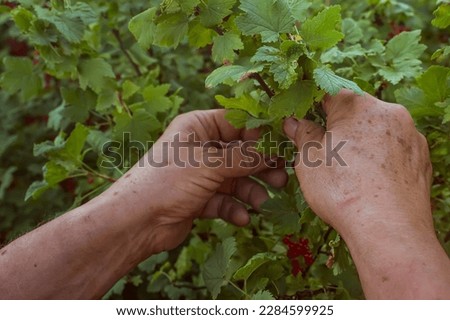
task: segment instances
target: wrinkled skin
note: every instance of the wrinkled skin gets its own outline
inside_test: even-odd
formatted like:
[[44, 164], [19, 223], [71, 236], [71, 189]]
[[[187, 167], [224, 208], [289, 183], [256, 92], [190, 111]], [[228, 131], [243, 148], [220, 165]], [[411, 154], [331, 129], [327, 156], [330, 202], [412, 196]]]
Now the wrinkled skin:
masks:
[[[146, 157], [117, 184], [125, 187], [130, 184], [141, 186], [148, 185], [150, 189], [157, 188], [153, 192], [157, 194], [164, 190], [164, 197], [158, 198], [157, 204], [142, 202], [150, 191], [146, 188], [136, 188], [136, 197], [143, 205], [143, 209], [155, 206], [160, 213], [152, 223], [157, 227], [158, 243], [154, 250], [158, 252], [175, 248], [184, 240], [190, 231], [194, 219], [201, 218], [213, 219], [220, 218], [239, 226], [246, 226], [251, 221], [247, 210], [242, 203], [250, 205], [256, 211], [269, 197], [264, 187], [248, 176], [254, 175], [275, 187], [283, 187], [287, 181], [287, 174], [283, 168], [271, 168], [271, 159], [264, 159], [251, 148], [242, 147], [242, 142], [256, 142], [259, 136], [258, 131], [237, 130], [225, 120], [225, 109], [199, 112], [192, 112], [176, 118]], [[161, 163], [164, 150], [164, 142], [173, 142], [176, 134], [180, 134], [180, 141], [189, 141], [194, 132], [197, 142], [219, 141], [224, 148], [209, 150], [191, 143], [176, 156], [177, 149], [169, 148], [168, 166], [159, 169], [151, 165], [151, 160]], [[233, 159], [233, 167], [219, 166], [208, 166], [206, 159], [201, 166], [194, 166], [188, 155], [188, 148], [198, 161], [207, 154], [215, 156], [210, 162], [221, 160], [225, 164], [226, 157]], [[238, 148], [226, 148], [225, 144], [238, 141]], [[177, 159], [185, 163], [187, 167], [179, 167]]]
[[345, 146], [338, 153], [347, 165], [341, 165], [334, 159], [331, 167], [326, 165], [326, 149], [309, 148], [310, 161], [323, 160], [323, 165], [316, 167], [308, 167], [299, 155], [296, 171], [306, 200], [317, 214], [341, 233], [349, 247], [358, 269], [366, 296], [370, 298], [450, 298], [450, 262], [436, 238], [431, 211], [430, 194], [432, 171], [426, 138], [416, 130], [412, 117], [403, 106], [383, 102], [369, 95], [359, 96], [349, 91], [343, 91], [338, 96], [326, 98], [322, 106], [327, 114], [327, 130], [329, 134], [325, 135], [325, 129], [310, 121], [289, 119], [285, 123], [285, 131], [301, 150], [306, 151], [311, 143], [320, 143], [325, 146], [328, 139], [332, 139], [335, 147], [340, 141], [346, 141]]

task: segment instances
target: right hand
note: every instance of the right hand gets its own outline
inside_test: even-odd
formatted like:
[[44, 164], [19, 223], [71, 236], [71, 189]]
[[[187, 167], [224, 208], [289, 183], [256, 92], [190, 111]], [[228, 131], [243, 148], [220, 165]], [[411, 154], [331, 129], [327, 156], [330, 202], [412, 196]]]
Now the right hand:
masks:
[[[310, 161], [323, 160], [322, 165], [312, 168], [302, 163], [303, 154], [297, 160], [296, 171], [306, 200], [314, 211], [324, 220], [344, 235], [357, 232], [358, 226], [368, 226], [373, 222], [385, 221], [391, 224], [411, 225], [423, 227], [434, 233], [430, 202], [430, 191], [432, 171], [426, 138], [416, 130], [413, 120], [407, 110], [402, 106], [383, 102], [369, 95], [360, 96], [345, 90], [336, 96], [326, 98], [322, 106], [327, 114], [327, 135], [322, 127], [312, 122], [304, 120], [298, 121], [292, 118], [285, 120], [285, 132], [301, 151], [308, 152]], [[343, 141], [348, 141], [339, 152], [340, 157], [346, 162], [347, 166], [343, 166], [333, 159], [332, 166], [326, 166], [326, 153], [325, 146], [331, 137], [333, 142], [333, 148]], [[323, 150], [308, 149], [312, 142], [322, 144]]]

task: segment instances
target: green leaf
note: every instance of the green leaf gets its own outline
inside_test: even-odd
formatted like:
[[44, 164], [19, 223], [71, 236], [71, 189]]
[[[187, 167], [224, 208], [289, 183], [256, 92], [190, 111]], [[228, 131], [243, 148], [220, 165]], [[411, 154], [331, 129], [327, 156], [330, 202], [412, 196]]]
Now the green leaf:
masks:
[[79, 163], [82, 161], [82, 151], [85, 143], [89, 134], [89, 129], [81, 124], [77, 123], [75, 128], [67, 140], [65, 144], [65, 153], [69, 159]]
[[138, 269], [149, 274], [151, 274], [155, 272], [155, 268], [159, 265], [167, 261], [169, 257], [169, 255], [167, 252], [163, 252], [152, 256], [143, 262], [138, 265]]
[[420, 44], [421, 36], [421, 31], [419, 30], [408, 32], [404, 32], [391, 39], [386, 46], [386, 59], [390, 61], [406, 60], [411, 59], [418, 59], [423, 53], [426, 49], [426, 45]]
[[123, 84], [122, 86], [123, 92], [123, 97], [124, 99], [128, 99], [135, 95], [140, 89], [140, 87], [130, 80], [126, 80]]
[[200, 6], [200, 13], [199, 17], [201, 22], [204, 26], [211, 27], [221, 23], [223, 19], [232, 13], [231, 10], [236, 2], [236, 0], [202, 0]]
[[296, 60], [282, 59], [278, 61], [273, 63], [270, 68], [270, 72], [274, 75], [274, 79], [279, 85], [281, 89], [287, 89], [298, 79], [298, 75], [297, 71], [298, 63]]
[[274, 231], [278, 234], [295, 234], [301, 229], [299, 212], [297, 207], [296, 200], [289, 194], [283, 191], [267, 201], [261, 206], [261, 209], [264, 213], [264, 217], [273, 224]]
[[306, 43], [313, 51], [320, 50], [324, 50], [332, 47], [344, 38], [344, 34], [337, 30], [340, 26], [341, 22], [341, 6], [332, 6], [325, 9], [316, 16], [306, 21], [302, 26], [300, 33]]
[[298, 76], [297, 70], [298, 64], [298, 60], [299, 54], [287, 55], [291, 51], [287, 48], [286, 53], [276, 48], [268, 46], [263, 46], [257, 50], [256, 54], [252, 57], [251, 62], [255, 63], [260, 62], [264, 62], [269, 63], [270, 67], [269, 71], [273, 74], [275, 81], [279, 84], [281, 89], [287, 89], [297, 80]]
[[184, 12], [188, 14], [192, 13], [197, 6], [199, 5], [201, 0], [176, 0], [180, 6], [183, 12]]
[[[389, 82], [395, 85], [399, 83], [405, 76], [405, 74], [399, 71], [399, 69], [388, 66], [383, 66], [377, 73]], [[411, 70], [409, 69], [404, 69], [407, 70]]]
[[251, 61], [252, 63], [263, 62], [267, 62], [271, 63], [279, 61], [282, 54], [281, 50], [277, 48], [269, 46], [263, 46], [261, 47], [260, 47], [252, 58]]
[[10, 14], [16, 25], [20, 30], [21, 32], [25, 33], [29, 32], [30, 27], [31, 28], [32, 24], [36, 18], [33, 13], [23, 7], [20, 6], [12, 10]]
[[193, 47], [198, 48], [202, 48], [212, 43], [213, 42], [213, 38], [217, 36], [217, 32], [210, 28], [205, 27], [197, 20], [193, 20], [189, 25], [189, 30], [188, 34], [189, 44]]
[[66, 40], [72, 43], [80, 43], [84, 35], [85, 27], [82, 20], [79, 16], [72, 14], [69, 12], [59, 12], [55, 10], [49, 10], [41, 7], [35, 6], [34, 8], [39, 19], [47, 22], [55, 26], [55, 27], [63, 36]]
[[103, 298], [104, 299], [109, 299], [111, 296], [116, 295], [121, 295], [123, 292], [127, 283], [127, 281], [124, 277], [123, 279], [121, 279], [107, 292]]
[[69, 177], [69, 171], [65, 169], [62, 165], [58, 164], [54, 161], [50, 161], [45, 165], [43, 169], [44, 173], [44, 181], [47, 183], [48, 187], [53, 187], [55, 186]]
[[90, 129], [88, 137], [86, 142], [89, 144], [98, 155], [103, 156], [104, 146], [109, 143], [111, 142], [110, 135], [110, 133], [106, 133], [98, 130], [94, 130]]
[[294, 19], [300, 22], [302, 22], [306, 20], [308, 16], [308, 9], [311, 7], [312, 3], [308, 0], [287, 0], [288, 6], [290, 7], [290, 11]]
[[139, 14], [131, 19], [128, 27], [130, 31], [134, 36], [138, 42], [140, 46], [144, 49], [149, 49], [154, 39], [154, 35], [156, 28], [156, 26], [153, 21], [156, 15], [157, 7], [153, 7]]
[[404, 87], [399, 89], [395, 92], [395, 96], [398, 103], [403, 105], [403, 106], [407, 107], [414, 119], [417, 119], [425, 117], [430, 116], [438, 117], [444, 115], [444, 110], [435, 106], [433, 102], [429, 101], [426, 96], [423, 90], [417, 87]]
[[433, 26], [443, 29], [444, 29], [450, 26], [450, 3], [445, 4], [444, 2], [434, 13], [435, 17], [435, 18], [432, 22]]
[[364, 39], [364, 34], [363, 30], [355, 20], [351, 18], [347, 18], [342, 21], [342, 31], [345, 35], [345, 42], [349, 44], [356, 44], [360, 42], [360, 41]]
[[119, 99], [118, 91], [117, 93], [116, 88], [116, 82], [109, 78], [105, 78], [101, 89], [98, 93], [97, 106], [96, 104], [95, 110], [99, 112], [103, 113], [108, 110], [113, 106], [121, 110], [123, 107]]
[[214, 38], [214, 44], [212, 48], [212, 56], [213, 60], [217, 63], [225, 63], [223, 62], [233, 63], [235, 59], [236, 55], [235, 51], [238, 50], [244, 49], [244, 45], [239, 35], [230, 33], [226, 33], [226, 34], [218, 36]]
[[0, 185], [0, 200], [4, 200], [6, 191], [10, 187], [14, 180], [14, 174], [17, 170], [17, 167], [9, 167], [7, 170], [2, 173]]
[[439, 66], [432, 66], [416, 80], [420, 88], [424, 91], [427, 98], [434, 102], [443, 102], [450, 94], [450, 68]]
[[176, 48], [184, 38], [187, 34], [188, 30], [188, 25], [189, 21], [187, 16], [184, 13], [181, 12], [162, 16], [157, 21], [157, 26], [154, 38], [154, 44], [163, 47], [172, 47]]
[[250, 116], [247, 121], [245, 125], [245, 128], [249, 130], [259, 128], [263, 126], [270, 125], [274, 122], [273, 121], [272, 119], [261, 119], [255, 118]]
[[31, 199], [37, 200], [45, 191], [49, 189], [49, 188], [48, 184], [44, 181], [34, 181], [27, 190], [24, 200], [27, 201]]
[[271, 261], [275, 261], [276, 260], [276, 256], [272, 253], [259, 253], [254, 256], [248, 261], [246, 265], [237, 270], [233, 277], [235, 281], [236, 280], [246, 280], [259, 268], [263, 265]]
[[65, 143], [61, 134], [57, 137], [54, 142], [47, 141], [42, 143], [36, 144], [34, 146], [33, 150], [33, 154], [35, 157], [44, 156], [50, 157], [54, 154], [59, 152], [64, 149]]
[[161, 124], [155, 116], [148, 111], [143, 108], [134, 108], [132, 118], [125, 112], [115, 114], [114, 120], [116, 124], [114, 131], [116, 136], [122, 138], [124, 133], [130, 133], [130, 139], [136, 141], [140, 142], [144, 144], [144, 146], [149, 142], [154, 141], [153, 137], [153, 133], [158, 132], [161, 128]]
[[[64, 141], [64, 135], [60, 134], [53, 143], [49, 142], [45, 142], [34, 146], [34, 155], [39, 156], [44, 155], [52, 160], [47, 163], [49, 172], [53, 175], [58, 175], [52, 173], [57, 172], [65, 171], [67, 175], [72, 173], [81, 167], [83, 159], [83, 148], [89, 134], [89, 129], [78, 123], [66, 141]], [[50, 187], [56, 185], [46, 179], [46, 181]], [[59, 170], [61, 166], [62, 170]]]
[[316, 85], [313, 81], [300, 81], [287, 90], [274, 97], [269, 109], [269, 115], [277, 119], [280, 119], [294, 115], [301, 120], [313, 106], [315, 98], [319, 94]]
[[249, 0], [242, 0], [240, 9], [246, 13], [236, 18], [236, 23], [238, 27], [244, 35], [261, 35], [263, 42], [268, 43], [277, 41], [281, 33], [290, 33], [294, 27], [295, 21], [290, 10], [291, 8], [286, 0], [261, 0], [257, 1]]
[[95, 108], [97, 101], [97, 96], [90, 90], [85, 91], [78, 88], [77, 89], [61, 88], [61, 94], [65, 102], [65, 106], [61, 113], [62, 118], [61, 121], [80, 122], [84, 122], [89, 116], [89, 111]]
[[249, 118], [249, 114], [245, 111], [241, 110], [233, 109], [231, 110], [230, 110], [226, 113], [225, 118], [231, 125], [237, 129], [241, 129], [246, 127], [247, 122]]
[[408, 32], [404, 32], [391, 39], [387, 45], [383, 63], [373, 65], [380, 68], [378, 73], [393, 84], [398, 84], [402, 79], [415, 77], [419, 74], [422, 68], [422, 63], [419, 59], [426, 49], [427, 47], [420, 43], [421, 37], [421, 31], [419, 30]]
[[77, 2], [73, 5], [71, 5], [67, 7], [67, 11], [70, 16], [76, 17], [81, 19], [86, 26], [96, 23], [99, 17], [99, 15], [98, 11], [87, 3], [83, 2], [79, 1], [81, 2]]
[[233, 255], [237, 250], [236, 246], [236, 242], [234, 238], [229, 238], [224, 240], [222, 244], [217, 245], [215, 250], [205, 263], [203, 270], [203, 277], [206, 286], [212, 295], [213, 299], [216, 299], [220, 292], [222, 287], [228, 279], [226, 277], [227, 272], [230, 265], [230, 260]]
[[16, 135], [9, 135], [5, 132], [1, 133], [0, 131], [0, 141], [2, 141], [2, 143], [0, 145], [0, 158], [3, 156], [8, 149], [10, 147], [18, 140], [18, 136]]
[[115, 75], [112, 69], [111, 65], [101, 58], [95, 58], [91, 59], [82, 61], [79, 66], [79, 78], [80, 86], [84, 91], [89, 86], [94, 92], [100, 93], [104, 85], [107, 78], [115, 78]]
[[236, 98], [228, 98], [219, 95], [215, 97], [219, 104], [228, 109], [233, 109], [242, 110], [247, 112], [253, 116], [258, 117], [264, 110], [258, 101], [248, 94], [245, 94], [241, 96]]
[[353, 91], [358, 94], [363, 95], [364, 93], [357, 84], [352, 81], [343, 78], [335, 74], [332, 70], [327, 67], [317, 68], [314, 72], [314, 78], [318, 86], [329, 94], [334, 95], [338, 94], [342, 89], [348, 89]]
[[445, 47], [438, 50], [433, 54], [432, 59], [432, 60], [436, 60], [440, 61], [445, 59], [449, 57], [450, 55], [450, 46], [445, 46]]
[[450, 122], [450, 98], [441, 104], [443, 105], [439, 107], [443, 108], [445, 111], [445, 116], [444, 114], [443, 124]]
[[352, 46], [346, 47], [342, 52], [338, 47], [334, 47], [328, 51], [321, 55], [321, 62], [325, 64], [328, 63], [343, 63], [345, 59], [350, 59], [352, 60], [359, 57], [363, 57], [367, 54], [364, 48], [362, 48], [360, 44], [357, 44]]
[[36, 96], [42, 88], [42, 79], [34, 73], [32, 61], [28, 58], [6, 57], [2, 61], [5, 67], [5, 71], [0, 79], [2, 88], [12, 95], [20, 91], [20, 95], [23, 100], [28, 100]]
[[190, 252], [189, 247], [184, 247], [179, 255], [175, 264], [175, 267], [177, 271], [177, 277], [181, 278], [191, 270], [192, 270], [192, 260], [190, 256]]
[[259, 72], [263, 70], [263, 66], [256, 66], [252, 68], [236, 65], [223, 66], [213, 71], [207, 78], [205, 83], [207, 88], [213, 88], [217, 86], [222, 83], [224, 83], [228, 81], [239, 82], [248, 78], [252, 74]]
[[143, 90], [142, 94], [147, 103], [143, 104], [148, 112], [156, 116], [159, 112], [168, 112], [172, 108], [173, 104], [172, 100], [166, 96], [170, 89], [170, 84], [158, 85], [160, 86], [149, 85]]
[[268, 291], [260, 291], [258, 292], [252, 296], [251, 300], [275, 300], [275, 299], [272, 294]]

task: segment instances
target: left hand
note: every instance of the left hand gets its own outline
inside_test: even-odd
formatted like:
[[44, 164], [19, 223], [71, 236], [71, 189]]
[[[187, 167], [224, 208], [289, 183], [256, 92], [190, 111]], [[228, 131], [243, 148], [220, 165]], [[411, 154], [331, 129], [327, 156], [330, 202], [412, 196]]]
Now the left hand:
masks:
[[[239, 226], [246, 226], [250, 221], [247, 205], [257, 211], [268, 198], [267, 190], [250, 176], [255, 176], [274, 187], [283, 187], [287, 181], [287, 174], [283, 168], [269, 168], [268, 161], [253, 148], [251, 142], [258, 139], [260, 133], [256, 130], [249, 131], [235, 129], [225, 119], [226, 110], [195, 111], [177, 117], [144, 158], [111, 188], [110, 192], [116, 190], [138, 209], [139, 219], [148, 225], [148, 230], [153, 233], [152, 253], [173, 249], [182, 243], [190, 231], [194, 220], [198, 218], [214, 219], [219, 218]], [[164, 166], [158, 168], [154, 163], [166, 162]], [[226, 145], [233, 141], [233, 145]]]

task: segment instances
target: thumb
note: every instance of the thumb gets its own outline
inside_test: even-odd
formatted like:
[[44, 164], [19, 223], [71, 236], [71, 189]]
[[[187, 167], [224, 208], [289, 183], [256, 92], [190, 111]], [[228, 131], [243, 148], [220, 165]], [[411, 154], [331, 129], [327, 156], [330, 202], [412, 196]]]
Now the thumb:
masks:
[[284, 123], [284, 130], [289, 139], [294, 143], [300, 151], [306, 143], [313, 141], [321, 141], [323, 137], [325, 132], [324, 128], [317, 124], [311, 121], [305, 120], [301, 120], [299, 121], [293, 118], [287, 118]]

